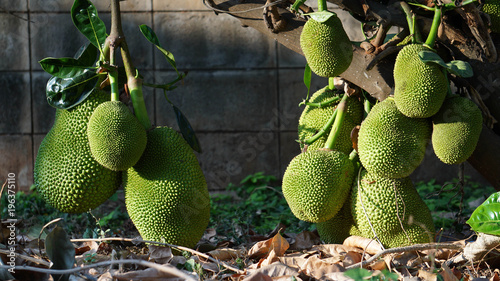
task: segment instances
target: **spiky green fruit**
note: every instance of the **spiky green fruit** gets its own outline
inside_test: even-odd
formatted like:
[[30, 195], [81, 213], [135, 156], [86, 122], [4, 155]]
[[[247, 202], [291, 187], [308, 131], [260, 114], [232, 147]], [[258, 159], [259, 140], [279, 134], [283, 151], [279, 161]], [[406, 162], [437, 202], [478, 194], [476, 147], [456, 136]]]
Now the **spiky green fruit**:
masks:
[[116, 171], [121, 171], [126, 170], [136, 164], [145, 149], [147, 140], [145, 129], [124, 103], [117, 101], [109, 101], [101, 104], [97, 107], [90, 118], [87, 130], [91, 152], [96, 161], [107, 168]]
[[[338, 96], [339, 100], [322, 107], [305, 106], [299, 120], [298, 133], [301, 149], [304, 149], [304, 141], [312, 137], [323, 128], [330, 118], [339, 104], [341, 96], [338, 90], [330, 90], [327, 86], [315, 92], [309, 100], [312, 103], [319, 103], [324, 102]], [[351, 138], [351, 132], [353, 128], [361, 123], [363, 116], [363, 104], [355, 97], [348, 97], [346, 101], [346, 114], [342, 125], [340, 128], [340, 134], [332, 149], [340, 151], [346, 154], [350, 154], [353, 149]], [[330, 131], [332, 131], [328, 129], [323, 136], [308, 146], [307, 150], [322, 148], [324, 147]]]
[[434, 226], [431, 214], [429, 209], [421, 198], [408, 177], [397, 179], [390, 179], [376, 176], [363, 170], [357, 183], [352, 189], [351, 198], [352, 215], [356, 225], [363, 237], [374, 238], [374, 231], [385, 247], [391, 248], [404, 246], [421, 243], [434, 242]]
[[148, 132], [146, 149], [137, 164], [128, 170], [123, 176], [125, 191], [125, 201], [128, 213], [143, 239], [151, 241], [157, 241], [189, 247], [194, 247], [202, 236], [208, 224], [210, 215], [210, 201], [206, 181], [194, 152], [185, 140], [173, 129], [166, 127], [158, 127]]
[[340, 20], [334, 13], [326, 22], [319, 22], [311, 18], [307, 21], [302, 30], [300, 37], [300, 45], [309, 66], [314, 73], [322, 77], [334, 77], [339, 75], [345, 71], [351, 63], [353, 55], [353, 48], [348, 36], [345, 31]]
[[410, 118], [402, 114], [397, 108], [393, 99], [390, 97], [375, 105], [362, 123], [358, 135], [358, 151], [360, 160], [363, 166], [371, 173], [378, 176], [390, 178], [399, 178], [408, 176], [420, 165], [425, 155], [426, 148], [431, 136], [431, 125], [429, 120], [423, 119]]
[[342, 207], [334, 217], [327, 221], [315, 224], [321, 239], [326, 243], [331, 244], [342, 244], [344, 240], [348, 237], [352, 235], [356, 235], [361, 234], [355, 225], [354, 220], [351, 213], [351, 204], [350, 199], [345, 201]]
[[484, 0], [483, 3], [481, 10], [489, 16], [490, 20], [490, 27], [492, 32], [496, 33], [500, 33], [500, 1], [498, 0]]
[[54, 124], [40, 145], [34, 167], [34, 183], [37, 190], [48, 203], [60, 211], [68, 213], [81, 213], [97, 207], [111, 196], [119, 186], [121, 181], [119, 173], [110, 170], [99, 164], [92, 156], [87, 136], [87, 124], [95, 108], [102, 103], [109, 100], [109, 94], [95, 90], [87, 99], [77, 106], [68, 110], [57, 109]]
[[398, 53], [394, 67], [394, 82], [395, 86], [394, 95], [394, 100], [398, 109], [406, 116], [414, 118], [425, 118], [430, 117], [438, 111], [442, 104], [446, 96], [448, 88], [448, 83], [445, 75], [441, 69], [437, 64], [422, 62], [418, 56], [418, 52], [430, 49], [420, 44], [408, 44]]
[[347, 197], [351, 186], [354, 175], [354, 165], [346, 154], [332, 150], [314, 150], [304, 152], [294, 157], [288, 166], [284, 174], [282, 188], [284, 196], [293, 214], [298, 218], [305, 221], [316, 223], [328, 220], [334, 216], [340, 209]]
[[465, 161], [471, 156], [475, 149], [479, 139], [482, 129], [482, 113], [475, 103], [468, 99], [460, 96], [456, 96], [446, 100], [437, 114], [433, 116], [432, 120], [433, 124], [432, 141], [433, 148], [436, 155], [443, 163], [450, 164], [459, 164]]

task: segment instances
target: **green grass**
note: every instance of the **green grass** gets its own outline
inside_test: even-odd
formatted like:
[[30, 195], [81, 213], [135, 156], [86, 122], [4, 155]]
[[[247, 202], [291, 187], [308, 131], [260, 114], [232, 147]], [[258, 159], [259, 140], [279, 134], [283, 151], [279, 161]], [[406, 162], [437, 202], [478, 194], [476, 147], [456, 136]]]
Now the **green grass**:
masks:
[[445, 184], [438, 184], [433, 180], [426, 182], [417, 182], [415, 186], [420, 195], [432, 213], [434, 223], [437, 229], [440, 228], [456, 233], [462, 233], [467, 226], [465, 222], [470, 216], [476, 207], [473, 203], [475, 201], [481, 203], [488, 198], [491, 194], [497, 191], [491, 186], [485, 186], [475, 182], [470, 181], [466, 176], [463, 189], [461, 189], [457, 178]]

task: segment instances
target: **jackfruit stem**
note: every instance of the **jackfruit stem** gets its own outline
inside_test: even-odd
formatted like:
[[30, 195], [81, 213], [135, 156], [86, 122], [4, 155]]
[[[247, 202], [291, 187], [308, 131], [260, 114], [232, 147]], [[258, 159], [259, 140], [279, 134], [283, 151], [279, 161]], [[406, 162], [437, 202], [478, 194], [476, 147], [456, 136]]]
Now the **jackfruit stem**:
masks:
[[326, 132], [328, 132], [334, 122], [336, 118], [337, 113], [337, 109], [335, 109], [332, 115], [326, 124], [322, 127], [320, 131], [308, 139], [307, 138], [304, 142], [304, 144], [309, 145], [313, 143], [318, 139], [323, 136]]
[[436, 7], [435, 9], [434, 7], [434, 15], [432, 25], [426, 41], [425, 40], [425, 45], [431, 48], [431, 49], [434, 48], [435, 42], [441, 21], [442, 12], [440, 7]]
[[144, 101], [142, 90], [142, 80], [138, 77], [136, 68], [134, 67], [125, 37], [123, 31], [121, 23], [119, 0], [111, 0], [111, 13], [112, 19], [110, 37], [113, 36], [117, 41], [117, 46], [121, 46], [121, 54], [127, 78], [127, 84], [133, 105], [135, 115], [140, 122], [145, 128], [147, 130], [152, 128]]
[[319, 12], [323, 11], [327, 11], [327, 1], [325, 0], [318, 0], [318, 10]]
[[335, 88], [335, 82], [334, 77], [329, 77], [329, 82], [328, 89], [330, 90], [334, 90]]
[[312, 107], [316, 107], [320, 108], [328, 105], [331, 103], [339, 101], [340, 97], [336, 96], [337, 97], [334, 97], [325, 101], [316, 103], [305, 101], [298, 105], [300, 105], [304, 104], [304, 105]]
[[[112, 70], [108, 72], [108, 78], [110, 83], [111, 93], [111, 101], [119, 101], [118, 77], [118, 75], [117, 71]], [[109, 43], [110, 52], [109, 57], [109, 61], [111, 66], [115, 65], [115, 44], [111, 42], [112, 43]], [[107, 38], [110, 39], [110, 37]]]
[[349, 96], [345, 93], [342, 98], [342, 99], [338, 105], [336, 110], [337, 114], [336, 113], [335, 121], [333, 124], [327, 140], [325, 144], [325, 148], [329, 149], [333, 149], [334, 145], [340, 134], [340, 129], [342, 125], [345, 115], [345, 113], [347, 109], [346, 105], [346, 101], [348, 97]]

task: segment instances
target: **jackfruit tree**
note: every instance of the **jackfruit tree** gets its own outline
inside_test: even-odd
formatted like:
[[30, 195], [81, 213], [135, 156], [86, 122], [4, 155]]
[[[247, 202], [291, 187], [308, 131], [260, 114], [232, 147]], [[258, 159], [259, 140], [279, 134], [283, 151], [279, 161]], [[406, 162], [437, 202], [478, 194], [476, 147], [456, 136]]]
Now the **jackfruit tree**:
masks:
[[[210, 213], [210, 202], [206, 181], [194, 151], [201, 152], [197, 138], [186, 117], [168, 98], [167, 94], [186, 74], [178, 71], [174, 56], [160, 46], [159, 40], [153, 30], [144, 24], [138, 27], [147, 40], [156, 46], [175, 70], [177, 78], [161, 85], [144, 82], [139, 70], [133, 65], [126, 39], [122, 29], [119, 0], [111, 0], [111, 30], [109, 35], [92, 2], [88, 0], [75, 0], [71, 10], [71, 16], [76, 28], [90, 41], [72, 58], [47, 58], [40, 61], [42, 68], [52, 76], [47, 83], [46, 95], [48, 103], [56, 109], [56, 117], [52, 128], [40, 145], [34, 167], [34, 178], [35, 186], [47, 203], [63, 212], [74, 213], [86, 212], [102, 204], [122, 185], [125, 191], [125, 204], [132, 221], [143, 238], [151, 243], [159, 242], [190, 247], [194, 247], [200, 239], [208, 224]], [[176, 117], [180, 133], [167, 126], [152, 127], [143, 96], [143, 90], [145, 86], [163, 89], [167, 103], [171, 104]], [[118, 67], [116, 52], [119, 48], [124, 67]]]

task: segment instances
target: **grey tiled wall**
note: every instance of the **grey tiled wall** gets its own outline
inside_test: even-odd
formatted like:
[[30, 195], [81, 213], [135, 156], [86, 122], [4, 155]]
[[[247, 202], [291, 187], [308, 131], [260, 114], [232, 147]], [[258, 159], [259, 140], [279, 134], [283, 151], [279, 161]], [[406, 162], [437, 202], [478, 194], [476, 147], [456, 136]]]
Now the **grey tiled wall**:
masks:
[[[147, 81], [159, 83], [173, 78], [174, 74], [162, 56], [139, 32], [138, 25], [147, 24], [155, 30], [163, 46], [174, 54], [180, 70], [189, 72], [182, 85], [167, 95], [187, 116], [198, 134], [203, 150], [198, 156], [211, 190], [221, 190], [230, 182], [237, 182], [249, 174], [262, 171], [280, 178], [289, 161], [300, 151], [296, 139], [297, 121], [301, 111], [298, 105], [307, 92], [302, 82], [305, 59], [251, 28], [243, 28], [237, 19], [228, 15], [216, 15], [205, 7], [200, 0], [128, 0], [121, 3], [124, 29], [135, 64]], [[6, 179], [8, 173], [15, 173], [20, 190], [27, 190], [33, 181], [33, 165], [40, 142], [52, 126], [55, 110], [45, 102], [45, 84], [50, 76], [42, 71], [38, 61], [46, 57], [71, 57], [86, 40], [72, 24], [69, 13], [73, 0], [48, 1], [44, 0], [0, 0], [0, 83], [2, 90], [0, 97], [0, 156], [0, 180]], [[150, 118], [156, 125], [176, 127], [174, 115], [162, 92], [145, 88], [145, 98]], [[422, 167], [413, 175], [416, 180], [425, 180], [433, 177], [442, 180], [450, 179], [456, 175], [456, 168], [437, 163], [429, 150], [426, 160], [435, 172], [431, 173]], [[361, 40], [358, 23], [345, 12], [335, 10], [341, 17], [353, 40]], [[109, 28], [110, 18], [108, 1], [94, 1], [100, 16]], [[328, 81], [314, 76], [312, 91], [323, 87]], [[480, 179], [468, 166], [466, 172]]]

